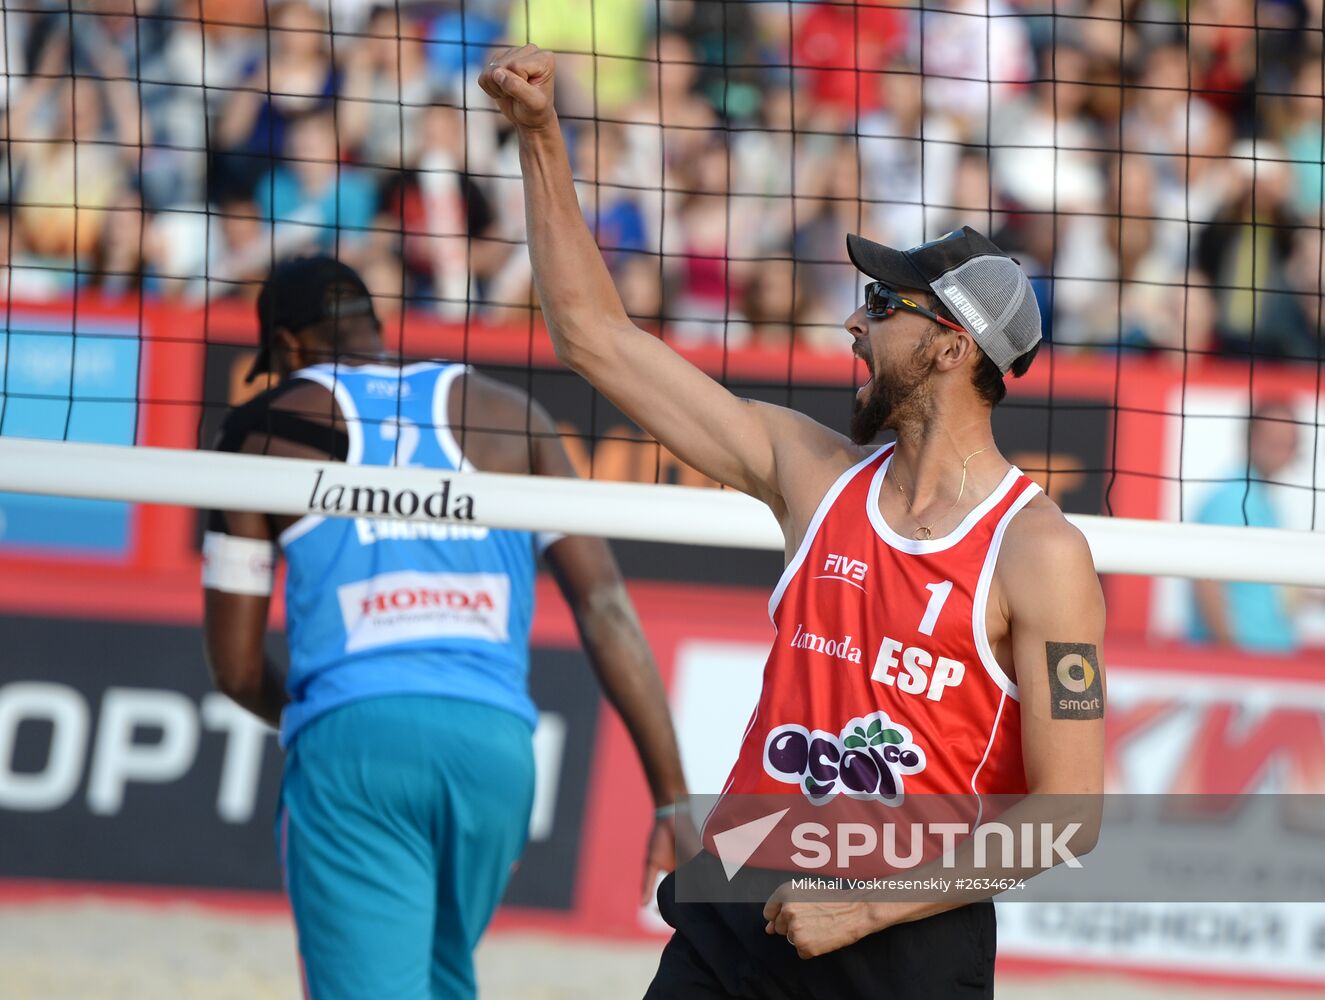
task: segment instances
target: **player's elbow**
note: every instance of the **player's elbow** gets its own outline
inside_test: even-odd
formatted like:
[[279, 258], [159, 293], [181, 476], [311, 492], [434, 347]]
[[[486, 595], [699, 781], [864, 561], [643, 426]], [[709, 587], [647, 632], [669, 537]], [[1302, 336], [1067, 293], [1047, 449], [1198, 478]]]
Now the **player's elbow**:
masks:
[[558, 329], [552, 336], [555, 356], [561, 364], [578, 374], [585, 375], [584, 366], [584, 349], [573, 337], [566, 334], [563, 329]]
[[1050, 828], [1061, 838], [1066, 847], [1066, 854], [1059, 857], [1080, 859], [1095, 849], [1099, 842], [1103, 816], [1103, 797], [1098, 794], [1073, 794], [1049, 796], [1049, 809], [1054, 814]]
[[250, 657], [240, 655], [237, 651], [224, 648], [211, 641], [210, 636], [205, 649], [205, 656], [213, 684], [218, 691], [241, 705], [246, 705], [261, 693], [262, 679], [262, 662], [252, 663]]
[[614, 327], [594, 317], [587, 322], [561, 321], [549, 325], [556, 358], [564, 365], [592, 382], [597, 373], [611, 371], [613, 367], [614, 343], [617, 332]]
[[613, 646], [627, 640], [642, 640], [642, 635], [633, 605], [623, 582], [618, 579], [604, 582], [590, 588], [576, 600], [574, 610], [586, 643], [599, 648]]
[[1068, 841], [1069, 848], [1075, 857], [1080, 858], [1085, 856], [1095, 849], [1099, 842], [1102, 820], [1100, 812], [1096, 809], [1085, 810], [1075, 821], [1079, 825]]
[[244, 672], [233, 670], [221, 669], [213, 666], [211, 673], [215, 688], [232, 700], [242, 705], [249, 703], [260, 691], [260, 684], [255, 682]]

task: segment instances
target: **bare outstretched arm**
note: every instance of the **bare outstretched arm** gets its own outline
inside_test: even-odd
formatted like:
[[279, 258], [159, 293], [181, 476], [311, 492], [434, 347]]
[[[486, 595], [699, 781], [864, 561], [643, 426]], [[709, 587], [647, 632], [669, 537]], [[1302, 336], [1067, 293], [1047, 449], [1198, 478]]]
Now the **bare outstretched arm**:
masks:
[[[524, 187], [530, 257], [543, 313], [559, 358], [586, 378], [625, 413], [687, 463], [716, 480], [765, 501], [781, 519], [787, 509], [786, 494], [799, 488], [787, 481], [787, 473], [806, 479], [804, 459], [824, 458], [837, 465], [853, 454], [847, 438], [791, 410], [737, 397], [657, 339], [631, 323], [578, 205], [567, 153], [553, 105], [554, 56], [530, 45], [498, 55], [482, 72], [479, 83], [518, 130]], [[824, 490], [815, 482], [810, 487], [812, 507]]]
[[[672, 807], [686, 796], [686, 784], [665, 690], [647, 639], [607, 541], [600, 537], [544, 535], [546, 562], [575, 619], [584, 649], [604, 694], [629, 730], [656, 806]], [[522, 391], [471, 371], [451, 392], [449, 418], [452, 427], [465, 429], [460, 436], [461, 447], [473, 465], [486, 471], [574, 478], [577, 474], [565, 450], [558, 428], [544, 408]], [[643, 885], [645, 898], [653, 892], [659, 871], [671, 871], [675, 864], [676, 817], [667, 813], [656, 818], [647, 848]]]

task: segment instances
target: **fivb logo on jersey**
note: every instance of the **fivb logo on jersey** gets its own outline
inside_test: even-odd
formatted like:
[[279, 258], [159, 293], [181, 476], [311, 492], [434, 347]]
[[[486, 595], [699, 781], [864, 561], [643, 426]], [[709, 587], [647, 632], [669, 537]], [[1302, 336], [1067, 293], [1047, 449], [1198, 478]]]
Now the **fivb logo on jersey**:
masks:
[[863, 583], [870, 567], [867, 563], [850, 556], [836, 553], [829, 553], [825, 560], [822, 572], [814, 579], [828, 579], [837, 580], [864, 591]]

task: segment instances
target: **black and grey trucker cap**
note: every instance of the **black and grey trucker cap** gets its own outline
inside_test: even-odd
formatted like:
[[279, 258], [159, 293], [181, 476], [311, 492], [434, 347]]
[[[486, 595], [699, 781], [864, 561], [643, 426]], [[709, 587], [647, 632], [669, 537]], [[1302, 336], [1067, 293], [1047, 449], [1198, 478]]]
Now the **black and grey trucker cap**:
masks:
[[867, 275], [895, 289], [931, 289], [1004, 374], [1015, 360], [1041, 341], [1041, 316], [1030, 282], [1020, 265], [987, 238], [968, 226], [906, 251], [890, 248], [851, 233], [847, 237], [848, 253], [853, 264]]

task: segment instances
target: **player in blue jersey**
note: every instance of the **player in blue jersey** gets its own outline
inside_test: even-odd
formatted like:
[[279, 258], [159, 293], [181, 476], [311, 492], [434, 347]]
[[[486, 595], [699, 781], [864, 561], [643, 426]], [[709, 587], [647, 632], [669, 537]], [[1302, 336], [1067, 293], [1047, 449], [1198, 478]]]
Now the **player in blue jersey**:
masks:
[[[572, 610], [599, 681], [633, 736], [659, 810], [646, 855], [645, 888], [674, 863], [673, 805], [686, 793], [663, 687], [610, 551], [602, 540], [473, 527], [467, 520], [425, 523], [308, 515], [301, 518], [230, 512], [213, 514], [204, 541], [205, 635], [208, 660], [219, 689], [279, 729], [287, 753], [277, 836], [309, 993], [315, 998], [461, 998], [475, 995], [472, 951], [497, 906], [526, 838], [535, 782], [531, 738], [537, 716], [526, 683], [536, 557], [541, 550]], [[261, 349], [250, 376], [275, 371], [281, 383], [228, 415], [219, 449], [372, 465], [574, 476], [548, 414], [526, 395], [455, 364], [388, 364], [368, 291], [354, 271], [328, 257], [291, 260], [275, 267], [258, 300]], [[277, 547], [287, 562], [286, 609], [290, 667], [285, 675], [266, 658], [263, 644]]]

